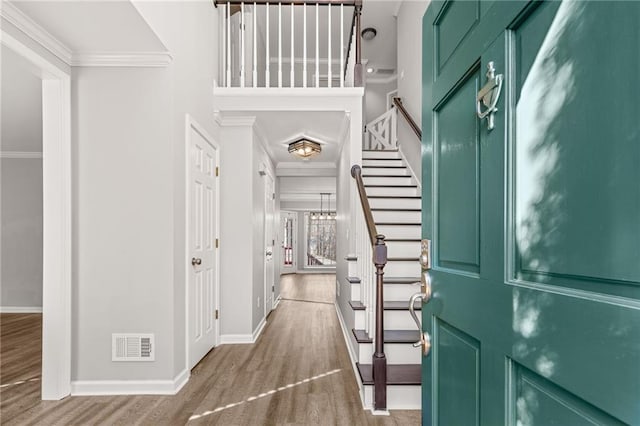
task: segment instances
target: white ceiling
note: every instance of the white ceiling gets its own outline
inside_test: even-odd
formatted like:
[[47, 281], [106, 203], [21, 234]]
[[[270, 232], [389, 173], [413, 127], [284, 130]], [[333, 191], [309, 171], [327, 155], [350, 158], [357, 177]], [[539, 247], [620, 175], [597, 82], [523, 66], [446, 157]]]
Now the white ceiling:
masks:
[[[396, 71], [397, 65], [397, 40], [396, 15], [402, 0], [363, 0], [362, 23], [362, 29], [369, 27], [374, 27], [377, 31], [377, 35], [372, 41], [362, 40], [362, 52], [363, 62], [367, 60], [367, 67], [373, 67], [376, 71], [379, 69], [388, 69]], [[375, 72], [372, 74], [368, 74], [366, 79], [370, 82], [374, 82], [376, 78], [381, 79], [388, 78], [389, 74], [382, 75]]]
[[34, 152], [41, 152], [42, 148], [42, 80], [37, 76], [29, 63], [11, 50], [2, 45], [1, 56], [1, 132], [1, 151]]
[[[271, 157], [275, 165], [280, 167], [317, 168], [321, 167], [334, 168], [339, 158], [341, 133], [346, 130], [348, 120], [345, 112], [309, 111], [244, 111], [242, 112], [225, 112], [222, 117], [255, 117], [257, 127], [267, 146], [268, 153]], [[321, 143], [322, 147], [322, 152], [308, 160], [303, 160], [288, 153], [287, 148], [287, 143], [292, 141], [302, 134]]]
[[165, 52], [167, 49], [151, 29], [130, 1], [37, 1], [15, 0], [10, 2], [75, 53]]

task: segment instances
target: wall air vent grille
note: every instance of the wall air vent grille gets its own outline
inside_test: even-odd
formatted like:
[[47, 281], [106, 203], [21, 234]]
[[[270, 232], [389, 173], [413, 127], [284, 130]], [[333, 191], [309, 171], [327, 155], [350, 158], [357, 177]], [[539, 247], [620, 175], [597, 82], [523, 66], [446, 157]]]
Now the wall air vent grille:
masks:
[[154, 334], [139, 334], [122, 333], [118, 334], [112, 334], [112, 361], [155, 361], [155, 339]]

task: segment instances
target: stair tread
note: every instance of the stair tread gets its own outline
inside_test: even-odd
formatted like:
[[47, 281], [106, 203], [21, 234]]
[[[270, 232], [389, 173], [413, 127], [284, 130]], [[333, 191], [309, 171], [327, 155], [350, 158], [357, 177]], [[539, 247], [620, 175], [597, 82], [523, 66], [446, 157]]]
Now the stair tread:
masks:
[[[420, 339], [419, 332], [416, 330], [384, 330], [384, 343], [412, 343], [416, 342]], [[358, 343], [372, 343], [373, 340], [368, 334], [365, 330], [352, 329], [352, 333], [353, 333]]]
[[357, 256], [346, 256], [345, 259], [347, 261], [357, 261]]
[[[383, 279], [383, 284], [410, 284], [419, 283], [421, 279], [420, 277], [390, 277], [385, 275]], [[362, 280], [358, 277], [347, 277], [347, 281], [353, 284], [360, 284]]]
[[399, 208], [371, 208], [372, 211], [388, 211], [407, 212], [421, 212], [421, 209], [417, 209]]
[[400, 161], [403, 159], [399, 158], [363, 158], [363, 160], [374, 160], [391, 161]]
[[[407, 301], [385, 301], [383, 307], [384, 310], [409, 310]], [[366, 306], [359, 301], [348, 301], [353, 310], [366, 310]], [[414, 306], [414, 310], [421, 310], [422, 304], [421, 302], [416, 302]]]
[[387, 222], [377, 222], [374, 224], [382, 226], [421, 226], [421, 223], [407, 223]]
[[[387, 366], [387, 385], [421, 385], [421, 364], [391, 364]], [[356, 363], [357, 368], [361, 379], [364, 385], [373, 385], [373, 369], [371, 364], [364, 364]]]
[[388, 256], [387, 261], [417, 261], [420, 259], [417, 257], [389, 257]]
[[379, 150], [363, 149], [362, 152], [378, 152], [376, 153], [385, 152], [397, 152], [400, 150], [396, 149], [389, 149]]
[[418, 239], [413, 239], [409, 238], [405, 239], [399, 238], [385, 238], [385, 242], [419, 242], [422, 240]]
[[406, 188], [417, 188], [417, 185], [414, 184], [400, 185], [393, 184], [389, 185], [379, 185], [381, 184], [373, 185], [369, 185], [365, 184], [364, 186], [367, 188], [385, 187], [385, 188], [389, 187], [390, 188], [401, 188], [399, 187]]
[[392, 179], [394, 178], [411, 179], [411, 176], [405, 175], [362, 175], [363, 178], [370, 177], [380, 177]]
[[421, 199], [421, 196], [411, 196], [403, 195], [399, 196], [391, 195], [367, 195], [367, 198], [372, 198], [379, 199], [383, 198], [392, 199]]
[[363, 165], [362, 168], [390, 168], [397, 169], [399, 168], [406, 169], [407, 167], [403, 165], [404, 166], [377, 166]]
[[384, 283], [387, 284], [410, 284], [419, 283], [421, 279], [420, 277], [389, 277], [385, 276], [384, 279]]

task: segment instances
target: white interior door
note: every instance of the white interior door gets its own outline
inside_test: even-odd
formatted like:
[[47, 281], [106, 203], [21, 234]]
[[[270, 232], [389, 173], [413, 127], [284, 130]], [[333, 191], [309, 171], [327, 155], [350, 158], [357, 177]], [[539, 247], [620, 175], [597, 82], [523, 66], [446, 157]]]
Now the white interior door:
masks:
[[272, 309], [274, 294], [274, 251], [275, 241], [274, 228], [275, 206], [275, 196], [273, 179], [269, 174], [265, 174], [265, 221], [264, 225], [265, 245], [265, 265], [264, 269], [265, 295], [265, 315]]
[[217, 180], [218, 148], [203, 133], [191, 125], [189, 131], [190, 138], [189, 169], [189, 232], [188, 242], [189, 246], [188, 267], [188, 312], [189, 356], [190, 368], [194, 367], [217, 343], [217, 331], [216, 323], [218, 267], [217, 245], [218, 225], [218, 193]]

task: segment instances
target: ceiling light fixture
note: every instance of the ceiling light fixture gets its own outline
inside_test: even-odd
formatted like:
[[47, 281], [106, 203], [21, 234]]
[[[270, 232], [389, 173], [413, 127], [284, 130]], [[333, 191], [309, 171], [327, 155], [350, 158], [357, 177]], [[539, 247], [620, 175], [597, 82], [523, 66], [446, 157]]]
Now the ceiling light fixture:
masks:
[[363, 29], [361, 33], [361, 37], [365, 40], [369, 41], [375, 38], [377, 34], [377, 30], [375, 28], [371, 27], [366, 27], [368, 28]]
[[366, 72], [370, 74], [374, 73], [375, 69], [371, 67], [368, 67], [366, 71], [368, 71]]
[[288, 147], [288, 152], [299, 157], [304, 159], [309, 158], [320, 153], [321, 151], [321, 146], [318, 142], [311, 140], [307, 138], [302, 138], [290, 143]]

